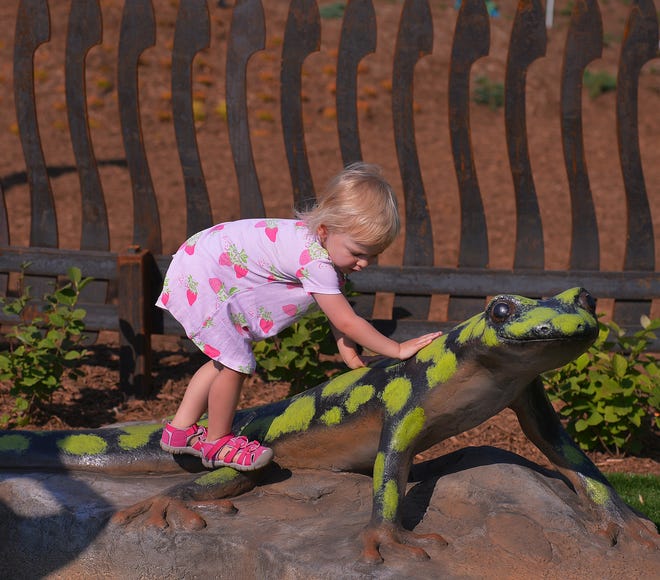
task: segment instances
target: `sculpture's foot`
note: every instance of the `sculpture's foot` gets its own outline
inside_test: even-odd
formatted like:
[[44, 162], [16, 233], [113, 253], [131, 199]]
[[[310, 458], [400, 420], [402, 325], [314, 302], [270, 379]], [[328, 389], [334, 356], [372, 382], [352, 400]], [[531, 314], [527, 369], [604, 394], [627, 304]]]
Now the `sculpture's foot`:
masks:
[[[144, 527], [154, 527], [160, 529], [165, 529], [169, 527], [183, 529], [189, 531], [198, 530], [206, 527], [206, 520], [196, 512], [188, 507], [184, 501], [161, 495], [156, 495], [117, 512], [111, 518], [112, 523], [123, 526], [134, 524]], [[217, 507], [223, 514], [234, 514], [237, 510], [229, 500], [211, 500], [203, 502], [196, 502], [197, 507]]]
[[[446, 546], [447, 542], [440, 534], [420, 534], [404, 530], [394, 526], [382, 524], [378, 526], [369, 526], [362, 534], [363, 547], [362, 560], [367, 563], [376, 564], [384, 562], [380, 550], [382, 546], [401, 556], [421, 560], [430, 559], [429, 554], [421, 548], [410, 543], [427, 543], [431, 542], [438, 546]], [[403, 539], [405, 539], [408, 543], [404, 543]]]
[[639, 544], [650, 550], [655, 551], [660, 550], [660, 536], [654, 524], [642, 518], [635, 518], [634, 520], [628, 519], [622, 524], [611, 521], [604, 527], [597, 530], [598, 534], [606, 538], [606, 539], [613, 547], [621, 541], [631, 541]]

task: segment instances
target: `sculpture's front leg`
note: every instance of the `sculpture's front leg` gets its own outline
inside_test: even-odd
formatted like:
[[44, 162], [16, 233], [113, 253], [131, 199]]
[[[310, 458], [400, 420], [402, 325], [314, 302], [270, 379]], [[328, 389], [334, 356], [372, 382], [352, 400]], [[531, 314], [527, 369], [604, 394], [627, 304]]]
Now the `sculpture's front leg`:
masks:
[[527, 436], [557, 467], [569, 480], [588, 511], [593, 514], [597, 524], [597, 532], [607, 537], [612, 545], [616, 544], [622, 535], [657, 550], [660, 546], [660, 539], [653, 523], [634, 512], [621, 498], [594, 464], [579, 448], [564, 429], [545, 392], [542, 381], [537, 377], [511, 406], [517, 415], [523, 430]]
[[403, 529], [401, 525], [401, 508], [412, 461], [412, 446], [424, 423], [424, 412], [420, 407], [406, 414], [396, 422], [385, 422], [378, 453], [375, 461], [373, 475], [373, 505], [371, 521], [362, 534], [363, 547], [362, 560], [371, 563], [379, 563], [384, 561], [380, 551], [381, 546], [390, 549], [399, 554], [418, 559], [426, 559], [430, 557], [424, 549], [404, 542], [432, 541], [439, 545], [447, 545], [446, 541], [439, 534], [417, 534]]

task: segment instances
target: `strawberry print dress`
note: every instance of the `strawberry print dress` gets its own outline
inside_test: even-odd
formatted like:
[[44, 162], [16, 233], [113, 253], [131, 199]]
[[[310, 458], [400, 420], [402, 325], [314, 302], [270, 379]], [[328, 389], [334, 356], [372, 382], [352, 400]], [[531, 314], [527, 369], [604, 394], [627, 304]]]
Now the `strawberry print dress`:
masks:
[[170, 312], [183, 327], [188, 337], [209, 357], [234, 370], [248, 374], [253, 373], [256, 365], [250, 343], [275, 335], [317, 307], [311, 293], [340, 294], [344, 276], [335, 269], [317, 236], [311, 233], [304, 222], [290, 219], [249, 219], [219, 224], [196, 234], [186, 241], [174, 255], [166, 275], [163, 289], [155, 305]]

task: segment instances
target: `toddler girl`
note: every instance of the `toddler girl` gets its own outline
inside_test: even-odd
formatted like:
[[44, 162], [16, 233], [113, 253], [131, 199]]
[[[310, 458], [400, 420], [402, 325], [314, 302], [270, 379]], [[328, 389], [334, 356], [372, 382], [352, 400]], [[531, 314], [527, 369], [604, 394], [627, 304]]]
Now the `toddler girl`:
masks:
[[[251, 343], [275, 335], [317, 306], [327, 315], [343, 361], [352, 369], [365, 365], [356, 348], [357, 343], [378, 354], [401, 359], [409, 358], [441, 333], [431, 333], [399, 344], [383, 335], [355, 313], [341, 291], [345, 275], [360, 270], [392, 243], [400, 228], [396, 198], [377, 166], [358, 162], [348, 167], [333, 179], [312, 210], [293, 219], [248, 219], [216, 225], [193, 236], [177, 251], [167, 272], [157, 306], [168, 310], [180, 322], [189, 338], [211, 359], [196, 372], [173, 419], [163, 430], [161, 447], [172, 453], [184, 453], [200, 456], [204, 466], [212, 468], [226, 466], [245, 471], [261, 468], [272, 459], [273, 453], [270, 448], [232, 433], [232, 423], [244, 379], [256, 369]], [[208, 410], [208, 429], [198, 425], [197, 420]]]

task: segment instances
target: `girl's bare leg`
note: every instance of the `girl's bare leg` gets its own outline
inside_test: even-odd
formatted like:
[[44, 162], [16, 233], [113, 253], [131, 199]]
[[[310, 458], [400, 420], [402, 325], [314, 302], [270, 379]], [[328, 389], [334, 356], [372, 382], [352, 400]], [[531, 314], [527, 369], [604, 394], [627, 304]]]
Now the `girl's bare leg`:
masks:
[[184, 429], [197, 422], [202, 415], [207, 409], [211, 385], [224, 367], [215, 361], [210, 360], [199, 368], [192, 378], [186, 390], [182, 401], [171, 423], [176, 428]]
[[212, 442], [230, 433], [235, 412], [240, 396], [242, 385], [246, 375], [223, 366], [219, 373], [213, 379], [208, 394], [208, 416], [209, 414], [207, 441]]

